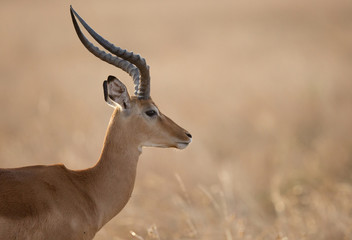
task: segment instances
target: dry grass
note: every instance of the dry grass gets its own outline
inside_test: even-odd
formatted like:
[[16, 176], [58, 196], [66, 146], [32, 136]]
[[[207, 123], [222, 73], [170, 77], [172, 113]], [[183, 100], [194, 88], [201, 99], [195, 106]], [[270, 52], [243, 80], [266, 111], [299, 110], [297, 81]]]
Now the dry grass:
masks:
[[[130, 202], [124, 210], [96, 235], [96, 239], [163, 239], [222, 239], [226, 240], [243, 239], [351, 239], [352, 213], [352, 67], [352, 5], [350, 1], [251, 1], [210, 0], [196, 1], [130, 1], [120, 2], [104, 0], [97, 2], [76, 0], [71, 2], [79, 13], [100, 33], [121, 46], [139, 52], [149, 60], [152, 76], [152, 94], [162, 111], [189, 130], [195, 138], [193, 144], [184, 151], [156, 149], [145, 149], [140, 162], [135, 190]], [[111, 111], [103, 101], [101, 84], [108, 74], [117, 75], [132, 88], [132, 82], [126, 74], [97, 60], [83, 48], [74, 33], [69, 14], [69, 5], [51, 1], [2, 1], [0, 11], [0, 77], [0, 167], [15, 167], [25, 165], [63, 163], [69, 168], [78, 169], [93, 165], [98, 158]]]

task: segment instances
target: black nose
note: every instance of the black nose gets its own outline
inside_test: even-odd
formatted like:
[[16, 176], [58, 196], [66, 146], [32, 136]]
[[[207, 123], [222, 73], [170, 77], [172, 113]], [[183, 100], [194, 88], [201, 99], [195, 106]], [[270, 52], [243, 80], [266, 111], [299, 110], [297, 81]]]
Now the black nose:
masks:
[[190, 133], [186, 132], [186, 135], [190, 138], [192, 138], [192, 135]]

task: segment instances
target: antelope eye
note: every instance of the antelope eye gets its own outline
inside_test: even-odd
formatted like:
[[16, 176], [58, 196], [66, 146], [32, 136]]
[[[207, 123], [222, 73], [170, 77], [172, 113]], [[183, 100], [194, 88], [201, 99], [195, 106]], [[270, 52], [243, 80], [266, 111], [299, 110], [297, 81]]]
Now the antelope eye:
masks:
[[146, 115], [150, 117], [156, 116], [157, 114], [158, 113], [154, 110], [149, 110], [145, 112]]

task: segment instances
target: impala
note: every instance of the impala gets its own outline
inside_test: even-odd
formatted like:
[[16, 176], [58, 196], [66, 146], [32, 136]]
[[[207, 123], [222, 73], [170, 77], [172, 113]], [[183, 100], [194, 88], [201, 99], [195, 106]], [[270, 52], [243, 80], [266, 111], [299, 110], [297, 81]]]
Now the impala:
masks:
[[[130, 198], [134, 184], [138, 159], [144, 146], [184, 148], [191, 142], [193, 136], [160, 112], [150, 96], [150, 79], [149, 68], [144, 58], [115, 46], [96, 33], [71, 7], [70, 12], [75, 30], [80, 40], [86, 48], [98, 58], [115, 66], [125, 71], [133, 78], [135, 86], [135, 96], [130, 97], [125, 85], [113, 76], [109, 76], [103, 84], [105, 101], [115, 109], [110, 120], [99, 161], [92, 168], [76, 171], [67, 169], [64, 165], [38, 166], [33, 166], [10, 169], [0, 169], [0, 239], [10, 240], [15, 239], [43, 239], [47, 240], [58, 239], [92, 239], [102, 227], [122, 210]], [[81, 31], [76, 19], [77, 18], [91, 36], [111, 54], [104, 52], [92, 44]]]

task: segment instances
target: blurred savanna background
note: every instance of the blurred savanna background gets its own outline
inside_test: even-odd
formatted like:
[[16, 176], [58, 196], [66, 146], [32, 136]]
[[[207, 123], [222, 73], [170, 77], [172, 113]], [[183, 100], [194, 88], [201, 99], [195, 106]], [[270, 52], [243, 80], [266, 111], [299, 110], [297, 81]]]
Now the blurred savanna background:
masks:
[[185, 150], [145, 148], [140, 158], [136, 183], [132, 197], [126, 208], [96, 235], [97, 240], [148, 239], [204, 239], [208, 240], [261, 239], [352, 239], [352, 2], [347, 0], [280, 1], [276, 0], [254, 1], [234, 0], [124, 1], [15, 1], [3, 0], [0, 4], [0, 167], [7, 168], [28, 165], [63, 163], [70, 169], [82, 169], [92, 166], [98, 160], [112, 109], [103, 101], [102, 81], [110, 74], [118, 76], [133, 92], [132, 79], [124, 72], [95, 58], [81, 44], [74, 31], [69, 13], [69, 4], [99, 33], [118, 46], [141, 54], [151, 67], [151, 93], [160, 110], [192, 133], [194, 142]]

